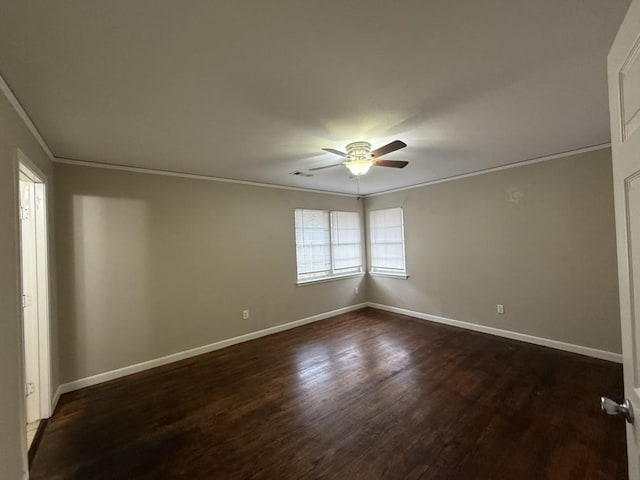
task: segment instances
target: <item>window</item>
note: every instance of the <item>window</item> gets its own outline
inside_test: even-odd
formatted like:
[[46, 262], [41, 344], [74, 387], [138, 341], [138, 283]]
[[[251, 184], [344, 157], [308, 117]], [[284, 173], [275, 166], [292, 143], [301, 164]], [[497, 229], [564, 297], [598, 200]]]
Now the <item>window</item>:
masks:
[[362, 273], [362, 251], [359, 213], [353, 212], [295, 209], [295, 216], [296, 256], [297, 260], [297, 278], [299, 282], [311, 281], [358, 273]]
[[371, 273], [385, 274], [390, 275], [406, 276], [404, 240], [403, 213], [401, 208], [391, 208], [393, 209], [376, 210], [370, 212]]
[[345, 273], [358, 273], [362, 271], [361, 235], [360, 228], [360, 215], [356, 212], [351, 212], [333, 211], [330, 216], [331, 220], [331, 236], [333, 267], [334, 273], [340, 274]]

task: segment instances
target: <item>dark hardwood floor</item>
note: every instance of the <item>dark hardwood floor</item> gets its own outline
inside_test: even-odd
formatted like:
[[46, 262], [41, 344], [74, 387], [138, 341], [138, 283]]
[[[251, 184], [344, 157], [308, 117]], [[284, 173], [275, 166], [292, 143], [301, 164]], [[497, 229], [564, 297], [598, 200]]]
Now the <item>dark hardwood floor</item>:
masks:
[[371, 309], [365, 309], [64, 395], [42, 438], [32, 466], [31, 479], [347, 479], [509, 479], [626, 479], [624, 420], [600, 414], [598, 402], [601, 393], [622, 399], [622, 369], [617, 364], [421, 321]]

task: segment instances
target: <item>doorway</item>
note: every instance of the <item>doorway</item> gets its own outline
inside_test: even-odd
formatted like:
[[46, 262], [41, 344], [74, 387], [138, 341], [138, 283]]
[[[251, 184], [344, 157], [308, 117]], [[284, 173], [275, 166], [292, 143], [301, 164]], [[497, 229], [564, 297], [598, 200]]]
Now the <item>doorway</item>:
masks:
[[47, 222], [47, 190], [46, 177], [29, 160], [22, 152], [18, 150], [19, 182], [19, 203], [20, 258], [22, 319], [23, 360], [25, 431], [28, 449], [30, 447], [40, 421], [51, 416], [51, 384], [49, 327], [50, 323]]

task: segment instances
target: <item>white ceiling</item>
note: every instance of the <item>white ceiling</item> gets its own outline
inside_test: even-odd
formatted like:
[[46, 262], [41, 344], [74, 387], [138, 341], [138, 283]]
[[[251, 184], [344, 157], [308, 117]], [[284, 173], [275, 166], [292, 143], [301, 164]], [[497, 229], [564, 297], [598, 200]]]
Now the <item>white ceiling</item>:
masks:
[[411, 161], [404, 170], [377, 167], [361, 181], [361, 193], [370, 193], [470, 172], [609, 141], [606, 71], [606, 56], [629, 0], [335, 0], [313, 1], [289, 0], [143, 0], [5, 1], [0, 2], [0, 72], [57, 157], [135, 166], [341, 192], [355, 193], [355, 184], [343, 167], [323, 171], [310, 178], [293, 177], [288, 172], [334, 163], [336, 158], [319, 150], [324, 146], [343, 150], [346, 143], [368, 139], [375, 147], [398, 138], [410, 146], [385, 158]]

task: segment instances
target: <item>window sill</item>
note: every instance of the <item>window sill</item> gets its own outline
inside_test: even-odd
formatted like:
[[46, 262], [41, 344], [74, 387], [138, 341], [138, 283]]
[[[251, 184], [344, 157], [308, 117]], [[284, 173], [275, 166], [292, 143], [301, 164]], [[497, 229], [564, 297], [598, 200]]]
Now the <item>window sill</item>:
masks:
[[409, 277], [406, 273], [404, 274], [387, 273], [375, 272], [369, 272], [370, 277], [371, 276], [378, 277], [384, 277], [400, 279], [408, 279]]
[[304, 280], [300, 280], [296, 282], [296, 286], [300, 287], [309, 285], [314, 284], [328, 282], [345, 279], [351, 278], [362, 277], [365, 275], [362, 271], [357, 273], [352, 273], [340, 275], [336, 275], [328, 277], [317, 278]]

